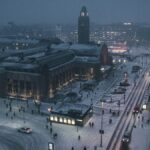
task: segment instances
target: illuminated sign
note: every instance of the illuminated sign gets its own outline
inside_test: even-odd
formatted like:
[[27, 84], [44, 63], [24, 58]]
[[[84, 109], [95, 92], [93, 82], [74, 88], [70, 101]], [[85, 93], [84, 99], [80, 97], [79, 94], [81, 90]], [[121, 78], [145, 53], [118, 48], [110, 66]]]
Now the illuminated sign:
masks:
[[54, 150], [54, 143], [50, 142], [48, 142], [48, 150]]

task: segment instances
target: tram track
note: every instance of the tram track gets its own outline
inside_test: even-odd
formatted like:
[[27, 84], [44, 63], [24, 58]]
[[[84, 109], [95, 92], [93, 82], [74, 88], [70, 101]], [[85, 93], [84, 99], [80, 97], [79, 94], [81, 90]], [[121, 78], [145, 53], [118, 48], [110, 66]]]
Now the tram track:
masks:
[[[134, 87], [132, 91], [128, 96], [127, 99], [127, 103], [124, 110], [121, 115], [117, 124], [114, 131], [106, 148], [106, 150], [115, 150], [120, 148], [120, 143], [122, 136], [124, 132], [127, 127], [130, 120], [126, 113], [128, 112], [130, 113], [129, 117], [130, 116], [132, 115], [132, 111], [135, 106], [142, 103], [142, 98], [144, 94], [144, 89], [145, 89], [147, 85], [147, 81], [145, 79], [144, 81], [142, 77], [141, 77], [140, 81], [136, 84], [138, 85]], [[119, 145], [118, 143], [119, 141]]]

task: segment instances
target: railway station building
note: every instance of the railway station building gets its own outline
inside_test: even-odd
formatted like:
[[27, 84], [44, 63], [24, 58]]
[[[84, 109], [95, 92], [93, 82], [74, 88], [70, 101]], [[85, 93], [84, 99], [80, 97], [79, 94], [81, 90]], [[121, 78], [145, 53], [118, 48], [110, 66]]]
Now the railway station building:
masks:
[[96, 45], [76, 44], [53, 44], [50, 48], [44, 47], [35, 48], [31, 49], [16, 51], [13, 53], [7, 54], [0, 58], [0, 78], [1, 82], [0, 89], [0, 95], [4, 97], [14, 97], [25, 100], [30, 99], [34, 99], [42, 101], [46, 99], [52, 98], [58, 90], [59, 90], [64, 86], [77, 79], [87, 79], [85, 80], [94, 79], [101, 79], [101, 66], [111, 66], [112, 62], [111, 56], [108, 52], [107, 44]]

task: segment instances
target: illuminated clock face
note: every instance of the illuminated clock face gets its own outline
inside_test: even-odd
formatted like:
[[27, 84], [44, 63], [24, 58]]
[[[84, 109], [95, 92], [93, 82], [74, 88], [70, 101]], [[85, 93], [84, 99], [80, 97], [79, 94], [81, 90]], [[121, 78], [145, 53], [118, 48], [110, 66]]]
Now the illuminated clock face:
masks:
[[83, 12], [81, 12], [81, 16], [85, 16], [85, 13]]

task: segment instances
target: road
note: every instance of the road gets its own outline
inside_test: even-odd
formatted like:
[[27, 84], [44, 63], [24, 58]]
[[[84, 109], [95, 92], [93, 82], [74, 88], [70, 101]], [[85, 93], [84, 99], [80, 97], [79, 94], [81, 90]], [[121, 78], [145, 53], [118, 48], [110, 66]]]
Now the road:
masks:
[[0, 126], [0, 150], [41, 150], [41, 149], [45, 150], [41, 147], [43, 147], [44, 140], [43, 142], [42, 136], [41, 139], [39, 134], [34, 132], [31, 134], [30, 135], [18, 132], [17, 131], [16, 129], [4, 126]]
[[[79, 129], [78, 133], [76, 127], [57, 124], [53, 124], [53, 130], [58, 133], [58, 139], [54, 140], [52, 136], [49, 132], [50, 131], [45, 128], [46, 122], [46, 116], [40, 116], [36, 114], [32, 115], [31, 112], [25, 112], [25, 114], [22, 112], [18, 112], [18, 108], [17, 110], [18, 105], [23, 105], [15, 102], [13, 102], [13, 108], [12, 108], [16, 113], [16, 118], [15, 116], [13, 120], [11, 120], [12, 113], [10, 111], [8, 117], [5, 116], [6, 110], [8, 113], [9, 109], [5, 107], [3, 101], [1, 101], [1, 109], [2, 113], [0, 115], [0, 150], [36, 150], [47, 150], [48, 148], [48, 142], [49, 140], [54, 142], [55, 144], [56, 150], [60, 150], [60, 148], [63, 150], [70, 150], [73, 145], [75, 149], [76, 150], [83, 150], [83, 147], [86, 146], [88, 150], [93, 150], [95, 145], [98, 147], [99, 146], [99, 142], [100, 134], [99, 136], [100, 122], [100, 115], [96, 115], [90, 119], [95, 122], [94, 128], [90, 128], [87, 123], [84, 128], [79, 128]], [[95, 95], [97, 99], [93, 98], [95, 106], [96, 104], [97, 106], [97, 101], [101, 98], [97, 95], [100, 93], [101, 95], [105, 93], [107, 93], [106, 89], [110, 90], [111, 84], [113, 87], [113, 82], [116, 83], [116, 79], [121, 78], [120, 74], [120, 72], [124, 70], [120, 70], [116, 76], [115, 78], [108, 78], [107, 83], [103, 80], [102, 90], [98, 91], [97, 91], [96, 95]], [[135, 97], [140, 97], [140, 91], [144, 90], [145, 86], [145, 82], [142, 82], [145, 80], [141, 80], [140, 85], [136, 87], [130, 95], [130, 100], [128, 97], [128, 100], [125, 105], [124, 104], [125, 109], [124, 113], [130, 108], [128, 104], [131, 100], [135, 106], [134, 99], [139, 100]], [[114, 130], [115, 126], [115, 121], [119, 121], [119, 117], [113, 118], [113, 122], [111, 125], [107, 123], [110, 116], [111, 115], [106, 113], [105, 111], [104, 122], [105, 126], [105, 130], [104, 141], [107, 141], [109, 138], [109, 134]], [[17, 130], [18, 126], [19, 127], [23, 126], [26, 125], [32, 128], [33, 130], [33, 134], [29, 135], [18, 133]], [[119, 127], [122, 132], [122, 133], [116, 133], [115, 135], [115, 139], [116, 137], [119, 142], [121, 139], [124, 129], [125, 129], [123, 125]], [[126, 125], [129, 123], [125, 122], [128, 120], [125, 114], [123, 118], [121, 121], [122, 122]], [[90, 105], [90, 98], [95, 97], [91, 93], [91, 97], [88, 97], [88, 102]], [[77, 138], [80, 133], [81, 137], [81, 139], [79, 142]], [[115, 144], [118, 148], [119, 143], [115, 142], [114, 146]], [[87, 99], [85, 98], [84, 102], [87, 103]], [[104, 144], [104, 147], [107, 143], [108, 142], [102, 144]], [[27, 122], [24, 124], [24, 120]], [[133, 107], [131, 107], [132, 111]], [[141, 96], [142, 98], [142, 93]]]
[[[144, 96], [144, 93], [147, 86], [149, 82], [148, 77], [147, 75], [145, 78], [141, 77], [141, 79], [137, 85], [133, 90], [129, 96], [128, 97], [128, 101], [126, 106], [125, 107], [124, 111], [123, 111], [119, 121], [118, 122], [116, 127], [114, 131], [106, 149], [107, 150], [119, 150], [121, 145], [121, 140], [125, 130], [127, 127], [129, 123], [132, 116], [132, 112], [134, 108], [137, 104], [140, 105]], [[126, 112], [129, 112], [129, 115], [127, 116]]]

